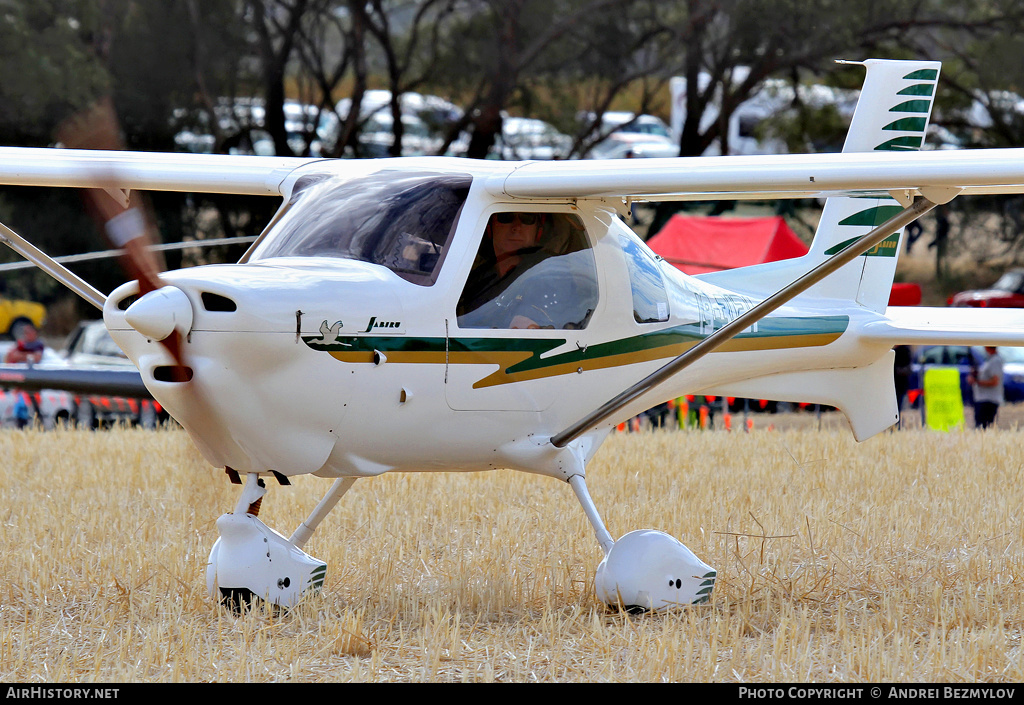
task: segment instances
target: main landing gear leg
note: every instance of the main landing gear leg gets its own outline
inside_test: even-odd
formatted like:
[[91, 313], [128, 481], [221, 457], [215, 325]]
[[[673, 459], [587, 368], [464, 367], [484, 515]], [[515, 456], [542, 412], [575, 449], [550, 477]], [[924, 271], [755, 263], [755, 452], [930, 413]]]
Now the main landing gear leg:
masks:
[[320, 523], [334, 507], [341, 498], [352, 486], [357, 478], [338, 478], [324, 497], [318, 504], [308, 518], [296, 528], [289, 540], [295, 547], [302, 549]]
[[598, 567], [595, 578], [595, 587], [598, 599], [611, 607], [619, 607], [629, 610], [662, 610], [682, 606], [707, 602], [714, 587], [716, 571], [699, 559], [684, 545], [673, 537], [663, 532], [652, 530], [632, 531], [614, 542], [604, 525], [590, 497], [583, 475], [576, 474], [568, 479], [593, 528], [605, 555]]
[[218, 588], [221, 600], [239, 609], [258, 598], [278, 607], [292, 608], [307, 590], [321, 588], [326, 574], [326, 563], [309, 556], [280, 534], [267, 526], [256, 517], [266, 489], [263, 480], [255, 473], [248, 473], [244, 488], [233, 513], [226, 513], [216, 521], [220, 535], [210, 554], [207, 569], [207, 587], [211, 596], [216, 596]]

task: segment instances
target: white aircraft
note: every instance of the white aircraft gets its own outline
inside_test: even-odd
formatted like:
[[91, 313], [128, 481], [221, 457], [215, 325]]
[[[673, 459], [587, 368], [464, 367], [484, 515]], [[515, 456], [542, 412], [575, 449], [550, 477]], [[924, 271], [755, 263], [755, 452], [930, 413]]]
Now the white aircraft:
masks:
[[[104, 189], [121, 203], [105, 226], [118, 246], [130, 246], [144, 227], [142, 211], [127, 200], [131, 190], [173, 190], [282, 196], [280, 211], [240, 262], [142, 276], [104, 297], [8, 229], [3, 238], [100, 308], [110, 333], [135, 364], [152, 396], [185, 428], [208, 461], [245, 485], [234, 511], [221, 516], [207, 571], [210, 592], [238, 602], [258, 598], [286, 608], [323, 583], [326, 565], [300, 549], [355, 480], [397, 471], [468, 471], [509, 468], [551, 476], [571, 485], [605, 554], [594, 579], [598, 597], [608, 604], [656, 610], [708, 600], [717, 574], [676, 539], [660, 531], [634, 531], [614, 540], [588, 494], [585, 467], [615, 424], [667, 399], [695, 393], [824, 403], [842, 409], [860, 441], [897, 422], [892, 349], [895, 344], [1024, 344], [1024, 312], [886, 307], [904, 226], [931, 208], [962, 194], [1024, 193], [1024, 150], [920, 152], [940, 68], [937, 63], [870, 60], [862, 95], [843, 154], [560, 162], [501, 162], [430, 158], [351, 161], [10, 148], [0, 150], [0, 183]], [[620, 218], [634, 200], [810, 198], [828, 197], [812, 247], [802, 258], [690, 278], [658, 259]], [[323, 499], [288, 539], [256, 517], [270, 475], [283, 484], [303, 473], [335, 480]]]

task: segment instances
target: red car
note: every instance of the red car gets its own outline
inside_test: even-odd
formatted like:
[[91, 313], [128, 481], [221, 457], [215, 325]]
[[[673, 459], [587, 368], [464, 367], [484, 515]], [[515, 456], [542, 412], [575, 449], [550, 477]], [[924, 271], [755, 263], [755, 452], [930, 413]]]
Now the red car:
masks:
[[949, 300], [949, 305], [957, 307], [987, 307], [1024, 308], [1024, 269], [1014, 269], [1003, 274], [989, 289], [964, 291], [956, 294]]

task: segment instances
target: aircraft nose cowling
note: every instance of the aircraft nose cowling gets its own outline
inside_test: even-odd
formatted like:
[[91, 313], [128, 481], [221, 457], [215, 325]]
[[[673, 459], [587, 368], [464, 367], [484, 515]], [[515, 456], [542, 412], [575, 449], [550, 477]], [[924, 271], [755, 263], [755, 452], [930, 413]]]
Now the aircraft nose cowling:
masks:
[[176, 330], [184, 336], [191, 330], [193, 322], [193, 308], [186, 294], [179, 288], [172, 286], [165, 286], [145, 294], [125, 310], [125, 321], [134, 329], [148, 338], [158, 341], [164, 340]]

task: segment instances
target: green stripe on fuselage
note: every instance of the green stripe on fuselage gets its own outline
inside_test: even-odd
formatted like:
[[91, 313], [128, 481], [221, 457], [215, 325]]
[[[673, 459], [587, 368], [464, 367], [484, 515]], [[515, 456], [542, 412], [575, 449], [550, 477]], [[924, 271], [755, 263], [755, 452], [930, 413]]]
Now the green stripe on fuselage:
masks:
[[[696, 322], [575, 349], [549, 356], [544, 355], [568, 342], [568, 338], [504, 337], [487, 337], [423, 338], [400, 336], [339, 336], [334, 343], [323, 343], [316, 335], [302, 338], [308, 347], [328, 353], [340, 361], [352, 363], [373, 363], [375, 352], [384, 353], [389, 363], [422, 364], [498, 364], [499, 370], [478, 381], [473, 387], [485, 387], [591, 370], [675, 357], [687, 351], [707, 336]], [[757, 323], [757, 332], [743, 332], [724, 344], [719, 351], [745, 351], [782, 349], [826, 345], [837, 339], [849, 326], [849, 316], [814, 316], [810, 317], [768, 317]], [[710, 328], [717, 329], [729, 322], [717, 319]]]

